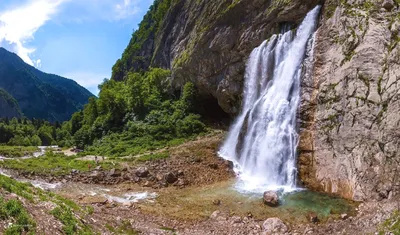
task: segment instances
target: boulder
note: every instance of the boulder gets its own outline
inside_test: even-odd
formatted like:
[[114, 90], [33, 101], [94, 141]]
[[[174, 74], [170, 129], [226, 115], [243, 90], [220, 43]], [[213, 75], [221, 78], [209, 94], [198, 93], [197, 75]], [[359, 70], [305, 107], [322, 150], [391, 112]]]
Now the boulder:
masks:
[[140, 167], [136, 170], [135, 174], [139, 177], [144, 178], [148, 176], [149, 175], [149, 171], [148, 168], [144, 167]]
[[167, 173], [164, 177], [165, 181], [169, 184], [171, 184], [175, 183], [178, 179], [174, 173], [171, 172]]
[[317, 214], [313, 212], [312, 212], [308, 214], [309, 221], [313, 223], [317, 223], [319, 220]]
[[115, 169], [111, 169], [109, 173], [109, 176], [112, 177], [120, 177], [121, 176], [121, 172], [119, 170]]
[[270, 218], [266, 220], [265, 220], [263, 224], [263, 230], [265, 233], [266, 234], [279, 234], [286, 233], [288, 230], [288, 228], [283, 221], [278, 218]]
[[272, 191], [265, 191], [263, 195], [263, 200], [264, 204], [269, 205], [267, 206], [275, 207], [279, 205], [279, 198], [276, 192]]
[[392, 11], [392, 10], [395, 6], [394, 2], [392, 1], [394, 0], [384, 0], [382, 4], [382, 7], [386, 9], [388, 11]]

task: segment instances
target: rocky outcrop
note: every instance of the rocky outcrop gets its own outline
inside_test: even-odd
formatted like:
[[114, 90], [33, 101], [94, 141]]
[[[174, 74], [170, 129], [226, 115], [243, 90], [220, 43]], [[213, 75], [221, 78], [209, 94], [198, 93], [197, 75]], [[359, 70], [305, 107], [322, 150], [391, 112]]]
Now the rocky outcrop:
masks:
[[398, 5], [389, 6], [388, 1], [347, 0], [341, 2], [330, 0], [325, 3], [321, 25], [316, 35], [314, 53], [314, 66], [303, 74], [303, 101], [300, 114], [301, 124], [301, 133], [299, 165], [300, 178], [308, 187], [357, 200], [379, 200], [396, 196], [400, 191], [400, 156], [398, 151], [400, 147], [400, 50], [399, 41], [400, 20]]

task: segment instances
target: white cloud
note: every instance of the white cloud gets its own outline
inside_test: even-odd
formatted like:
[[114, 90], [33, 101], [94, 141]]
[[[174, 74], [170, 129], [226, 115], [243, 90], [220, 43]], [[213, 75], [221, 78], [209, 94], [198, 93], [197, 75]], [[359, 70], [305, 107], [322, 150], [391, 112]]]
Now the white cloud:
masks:
[[123, 19], [128, 18], [134, 15], [140, 11], [140, 9], [138, 5], [138, 1], [128, 0], [124, 0], [124, 1], [118, 4], [116, 4], [114, 8], [115, 10], [116, 16], [115, 14], [115, 19], [120, 20], [118, 19]]
[[[31, 65], [35, 65], [34, 61], [28, 56], [35, 51], [35, 48], [30, 48], [26, 46], [26, 43], [33, 39], [35, 32], [49, 20], [57, 11], [60, 4], [67, 0], [30, 0], [25, 4], [17, 8], [0, 12], [0, 45], [9, 48], [17, 54], [27, 63]], [[36, 65], [40, 64], [40, 60], [36, 61]]]

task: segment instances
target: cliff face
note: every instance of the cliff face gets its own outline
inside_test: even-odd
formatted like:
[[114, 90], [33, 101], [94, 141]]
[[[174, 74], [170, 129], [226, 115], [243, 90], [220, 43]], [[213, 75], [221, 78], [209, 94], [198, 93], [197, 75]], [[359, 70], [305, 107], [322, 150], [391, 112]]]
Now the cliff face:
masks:
[[[122, 80], [127, 72], [145, 70], [150, 66], [172, 69], [171, 81], [175, 89], [179, 89], [186, 81], [192, 81], [206, 100], [216, 101], [223, 110], [233, 116], [237, 114], [241, 105], [244, 73], [246, 62], [252, 50], [273, 34], [279, 32], [283, 25], [295, 26], [303, 19], [307, 12], [320, 3], [324, 4], [321, 14], [320, 27], [315, 35], [314, 47], [309, 46], [308, 55], [303, 71], [302, 88], [302, 102], [299, 115], [301, 139], [299, 149], [299, 178], [307, 187], [357, 200], [377, 200], [394, 197], [400, 192], [400, 157], [398, 151], [400, 147], [400, 109], [399, 98], [400, 50], [398, 44], [400, 40], [400, 21], [398, 4], [390, 0], [349, 0], [345, 1], [333, 0], [320, 1], [315, 0], [186, 0], [160, 1], [168, 10], [151, 9], [141, 25], [139, 34], [135, 34], [123, 57], [114, 67], [113, 79]], [[153, 15], [163, 15], [162, 20], [150, 16]]]
[[[245, 64], [252, 50], [273, 34], [278, 33], [283, 24], [297, 24], [303, 19], [307, 12], [318, 4], [319, 0], [298, 1], [282, 0], [178, 0], [170, 2], [170, 8], [166, 13], [163, 21], [149, 20], [149, 15], [154, 15], [158, 10], [153, 7], [145, 17], [145, 21], [159, 26], [157, 32], [153, 29], [146, 40], [138, 40], [144, 29], [139, 29], [140, 33], [135, 33], [133, 39], [124, 54], [125, 58], [130, 54], [130, 61], [126, 62], [123, 57], [114, 67], [113, 79], [122, 80], [124, 72], [120, 72], [124, 65], [126, 71], [139, 71], [146, 68], [149, 63], [151, 66], [172, 69], [173, 75], [171, 79], [174, 89], [180, 89], [185, 82], [192, 81], [199, 89], [205, 100], [216, 100], [221, 108], [226, 112], [232, 115], [237, 114], [240, 108]], [[134, 50], [134, 41], [145, 43], [136, 43], [140, 50]], [[156, 1], [158, 7], [160, 1]], [[132, 64], [132, 66], [125, 66], [127, 64]]]
[[303, 100], [300, 116], [302, 120], [302, 134], [300, 146], [300, 176], [308, 187], [336, 194], [356, 200], [379, 200], [396, 196], [400, 191], [400, 158], [399, 154], [400, 144], [400, 57], [399, 36], [400, 24], [399, 9], [393, 1], [339, 1], [328, 0], [325, 4], [321, 25], [316, 35], [313, 70], [303, 80]]

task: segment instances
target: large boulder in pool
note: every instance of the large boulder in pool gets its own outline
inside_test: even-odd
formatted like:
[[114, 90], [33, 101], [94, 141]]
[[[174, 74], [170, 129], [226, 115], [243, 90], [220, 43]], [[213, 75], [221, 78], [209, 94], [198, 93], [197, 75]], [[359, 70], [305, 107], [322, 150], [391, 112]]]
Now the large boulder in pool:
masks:
[[265, 191], [263, 195], [263, 200], [264, 204], [269, 205], [267, 206], [275, 207], [279, 205], [279, 198], [277, 193], [273, 191]]
[[278, 218], [269, 218], [263, 222], [263, 228], [264, 234], [283, 234], [287, 232], [288, 230], [288, 228], [284, 222]]

